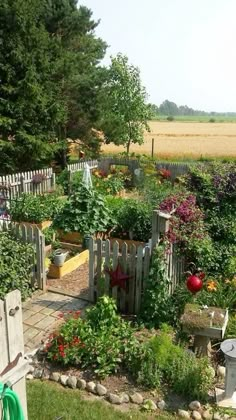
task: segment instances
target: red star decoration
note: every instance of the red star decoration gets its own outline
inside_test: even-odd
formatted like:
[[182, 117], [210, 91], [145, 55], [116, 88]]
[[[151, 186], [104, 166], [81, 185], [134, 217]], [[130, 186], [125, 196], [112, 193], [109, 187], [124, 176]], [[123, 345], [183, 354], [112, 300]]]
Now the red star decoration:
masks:
[[120, 264], [118, 264], [115, 270], [109, 270], [107, 267], [105, 270], [110, 276], [111, 281], [110, 282], [111, 287], [119, 286], [121, 288], [125, 290], [126, 290], [126, 281], [132, 277], [128, 275], [123, 273], [121, 268]]

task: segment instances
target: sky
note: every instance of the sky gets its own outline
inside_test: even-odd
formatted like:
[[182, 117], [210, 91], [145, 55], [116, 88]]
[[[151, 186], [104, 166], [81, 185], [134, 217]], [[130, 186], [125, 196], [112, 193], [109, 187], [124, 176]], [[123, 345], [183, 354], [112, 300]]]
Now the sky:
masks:
[[91, 9], [95, 20], [101, 19], [95, 33], [109, 44], [105, 64], [109, 64], [110, 58], [120, 52], [128, 56], [130, 63], [140, 68], [143, 85], [147, 88], [150, 102], [160, 105], [166, 98], [180, 105], [187, 105], [195, 109], [209, 111], [236, 112], [236, 0], [79, 0], [79, 5], [84, 5]]

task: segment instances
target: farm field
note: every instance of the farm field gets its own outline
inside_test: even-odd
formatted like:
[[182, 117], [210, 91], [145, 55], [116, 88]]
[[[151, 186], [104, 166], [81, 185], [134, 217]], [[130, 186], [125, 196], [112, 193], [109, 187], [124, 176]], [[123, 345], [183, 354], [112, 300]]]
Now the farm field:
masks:
[[[178, 158], [189, 158], [210, 157], [236, 157], [236, 123], [214, 123], [184, 122], [150, 121], [150, 132], [145, 133], [145, 140], [143, 145], [131, 145], [130, 151], [142, 154], [151, 154], [151, 148], [152, 138], [155, 138], [154, 153], [159, 157], [167, 159]], [[119, 153], [125, 151], [124, 147], [110, 144], [103, 146], [103, 153]]]

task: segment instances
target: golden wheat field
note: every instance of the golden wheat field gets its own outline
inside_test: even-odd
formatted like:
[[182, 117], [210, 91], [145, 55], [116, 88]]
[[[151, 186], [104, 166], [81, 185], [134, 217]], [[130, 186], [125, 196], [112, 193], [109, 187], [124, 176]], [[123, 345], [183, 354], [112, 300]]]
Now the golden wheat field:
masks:
[[[150, 121], [150, 132], [145, 133], [145, 139], [144, 144], [140, 146], [135, 144], [131, 146], [130, 152], [145, 154], [151, 154], [151, 150], [152, 138], [154, 138], [154, 154], [163, 158], [182, 158], [215, 157], [236, 157], [236, 123], [211, 123], [189, 122], [170, 122]], [[124, 147], [109, 144], [102, 147], [104, 153], [118, 153], [124, 151]]]

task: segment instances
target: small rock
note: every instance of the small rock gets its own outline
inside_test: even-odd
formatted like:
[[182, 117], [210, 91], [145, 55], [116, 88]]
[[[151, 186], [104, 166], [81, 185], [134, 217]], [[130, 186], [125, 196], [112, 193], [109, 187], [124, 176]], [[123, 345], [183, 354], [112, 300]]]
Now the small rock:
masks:
[[86, 387], [86, 381], [84, 379], [80, 378], [78, 378], [77, 383], [77, 388], [84, 390]]
[[61, 384], [64, 386], [66, 386], [69, 378], [67, 375], [61, 375], [60, 380]]
[[207, 411], [204, 411], [202, 415], [203, 419], [208, 420], [212, 420], [213, 416], [213, 415], [209, 410], [205, 410]]
[[34, 366], [30, 365], [29, 364], [28, 373], [33, 373], [35, 370]]
[[221, 415], [217, 412], [216, 411], [213, 415], [213, 419], [216, 420], [221, 420]]
[[137, 393], [132, 394], [130, 397], [131, 402], [135, 404], [142, 404], [143, 402], [143, 396], [139, 393], [135, 392]]
[[179, 409], [178, 412], [178, 416], [182, 418], [188, 419], [190, 418], [190, 414], [189, 412], [185, 410]]
[[95, 394], [96, 392], [96, 384], [93, 382], [91, 381], [87, 383], [86, 389], [90, 392]]
[[152, 411], [156, 411], [157, 409], [157, 404], [156, 406], [155, 402], [150, 399], [145, 399], [147, 400], [144, 400], [143, 408], [144, 408], [149, 411], [149, 410]]
[[192, 412], [192, 418], [195, 420], [201, 420], [202, 418], [201, 413], [200, 415], [199, 411], [195, 410]]
[[118, 395], [110, 393], [109, 396], [109, 400], [112, 404], [116, 404], [118, 405], [122, 404], [122, 400], [121, 399]]
[[122, 393], [120, 397], [121, 397], [122, 403], [129, 403], [130, 401], [129, 395], [125, 393]]
[[60, 374], [57, 372], [52, 372], [50, 376], [50, 380], [57, 382], [61, 381], [60, 380]]
[[224, 420], [226, 420], [230, 419], [230, 415], [226, 414], [224, 414], [223, 417]]
[[41, 369], [37, 369], [35, 370], [33, 376], [34, 374], [34, 378], [39, 379], [43, 377], [43, 370]]
[[76, 389], [77, 383], [77, 378], [74, 376], [70, 376], [68, 379], [67, 384], [70, 388], [75, 389]]
[[166, 408], [166, 404], [164, 400], [162, 400], [158, 402], [157, 405], [157, 406], [160, 410], [164, 410]]
[[199, 401], [192, 401], [189, 405], [189, 409], [192, 411], [196, 410], [200, 410], [201, 409], [201, 405]]
[[103, 396], [107, 394], [107, 388], [104, 386], [98, 383], [96, 386], [96, 391], [99, 396]]
[[35, 377], [31, 374], [27, 374], [26, 377], [27, 380], [33, 380], [34, 378]]
[[226, 374], [226, 368], [223, 366], [218, 366], [217, 371], [217, 376], [221, 378], [225, 378]]

